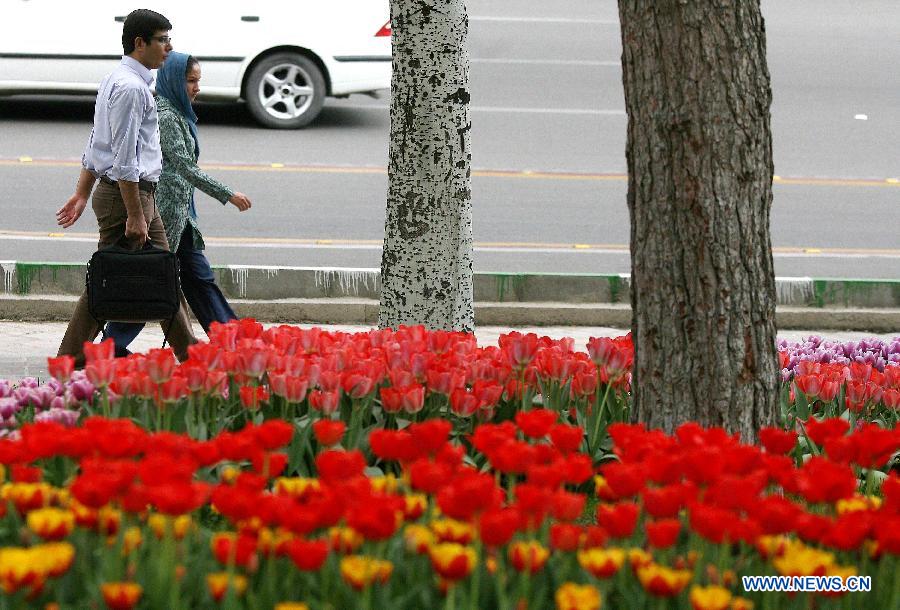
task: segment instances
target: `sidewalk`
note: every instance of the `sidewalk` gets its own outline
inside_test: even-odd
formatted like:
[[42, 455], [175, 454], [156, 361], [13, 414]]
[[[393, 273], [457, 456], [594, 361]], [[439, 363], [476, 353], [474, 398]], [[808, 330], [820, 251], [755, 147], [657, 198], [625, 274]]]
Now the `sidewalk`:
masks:
[[[14, 381], [27, 376], [47, 378], [46, 357], [55, 355], [66, 326], [65, 322], [20, 322], [0, 321], [0, 378]], [[511, 330], [556, 338], [571, 337], [575, 339], [576, 349], [584, 350], [588, 339], [597, 336], [617, 336], [625, 334], [629, 330], [620, 328], [573, 326], [527, 327], [516, 328], [493, 326], [484, 326], [475, 331], [480, 346], [496, 345], [499, 336]], [[797, 340], [816, 335], [832, 340], [848, 341], [871, 337], [890, 339], [898, 334], [878, 334], [859, 332], [816, 330], [792, 330], [778, 332], [779, 339]], [[132, 345], [134, 351], [144, 352], [162, 345], [162, 332], [157, 324], [149, 324]], [[370, 330], [373, 326], [355, 325], [297, 324], [306, 328], [315, 326], [332, 331], [355, 332]], [[206, 338], [201, 328], [195, 324], [195, 335], [202, 340]], [[264, 323], [266, 327], [275, 325]]]

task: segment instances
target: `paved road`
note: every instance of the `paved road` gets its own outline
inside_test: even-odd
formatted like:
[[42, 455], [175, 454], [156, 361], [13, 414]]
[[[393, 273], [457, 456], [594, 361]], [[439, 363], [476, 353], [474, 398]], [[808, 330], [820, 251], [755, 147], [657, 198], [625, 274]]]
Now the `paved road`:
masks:
[[[619, 31], [615, 1], [468, 0], [471, 23], [473, 149], [476, 268], [483, 270], [528, 271], [625, 272], [629, 270], [624, 144], [625, 118], [621, 84]], [[778, 275], [900, 278], [900, 245], [897, 238], [900, 186], [900, 111], [897, 106], [900, 7], [893, 0], [764, 2], [774, 97], [773, 118], [777, 175], [772, 230]], [[221, 209], [204, 195], [199, 197], [203, 225], [210, 238], [213, 263], [378, 267], [384, 214], [389, 99], [354, 98], [330, 101], [316, 125], [294, 133], [256, 128], [241, 104], [201, 105], [202, 158], [210, 172], [253, 197], [256, 206], [246, 214]], [[94, 249], [90, 214], [64, 236], [54, 236], [53, 212], [71, 191], [92, 115], [91, 99], [9, 98], [0, 100], [0, 259], [85, 261]]]

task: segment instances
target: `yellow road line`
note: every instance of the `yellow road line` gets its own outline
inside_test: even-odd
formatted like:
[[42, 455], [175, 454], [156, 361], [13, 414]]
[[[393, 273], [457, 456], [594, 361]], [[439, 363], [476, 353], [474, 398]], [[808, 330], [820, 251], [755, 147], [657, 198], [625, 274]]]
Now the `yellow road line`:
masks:
[[[226, 237], [203, 237], [207, 243], [230, 244], [297, 245], [305, 246], [316, 245], [340, 247], [353, 246], [379, 246], [383, 244], [383, 240], [369, 239], [304, 238]], [[543, 242], [475, 242], [474, 247], [479, 248], [510, 249], [544, 249], [614, 251], [629, 252], [628, 244], [598, 244]], [[900, 249], [884, 248], [856, 248], [785, 246], [773, 247], [773, 253], [780, 254], [867, 255], [900, 256]], [[17, 237], [25, 239], [69, 240], [98, 239], [97, 233], [77, 232], [53, 232], [6, 230], [0, 230], [0, 238], [14, 239]]]
[[[364, 166], [293, 165], [277, 162], [275, 163], [220, 163], [202, 164], [200, 168], [217, 171], [325, 174], [369, 174], [384, 175], [388, 172], [384, 167]], [[554, 171], [512, 170], [497, 170], [484, 169], [472, 171], [475, 177], [539, 180], [574, 181], [627, 181], [627, 175], [615, 173], [586, 173]], [[852, 179], [817, 177], [786, 177], [775, 175], [772, 183], [780, 185], [867, 187], [900, 187], [900, 179], [895, 178], [875, 179]], [[0, 167], [80, 167], [80, 161], [59, 159], [39, 159], [24, 156], [13, 159], [0, 159]]]

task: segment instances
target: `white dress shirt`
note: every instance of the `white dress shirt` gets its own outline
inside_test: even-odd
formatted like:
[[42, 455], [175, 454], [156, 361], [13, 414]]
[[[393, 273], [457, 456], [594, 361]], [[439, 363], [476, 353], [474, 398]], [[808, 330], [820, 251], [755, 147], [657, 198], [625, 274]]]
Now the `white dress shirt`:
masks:
[[89, 141], [82, 158], [82, 166], [98, 178], [105, 176], [113, 180], [158, 182], [161, 173], [162, 159], [156, 103], [149, 87], [153, 79], [151, 71], [130, 56], [124, 56], [119, 66], [101, 82], [95, 105], [94, 124]]

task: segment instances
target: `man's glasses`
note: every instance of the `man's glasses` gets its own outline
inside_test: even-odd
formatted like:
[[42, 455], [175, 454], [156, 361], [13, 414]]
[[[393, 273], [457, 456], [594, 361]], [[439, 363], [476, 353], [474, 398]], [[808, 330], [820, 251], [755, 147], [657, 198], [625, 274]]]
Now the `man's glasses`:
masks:
[[172, 38], [169, 36], [156, 36], [151, 38], [150, 40], [154, 40], [158, 41], [162, 44], [164, 45], [168, 45], [172, 43]]

